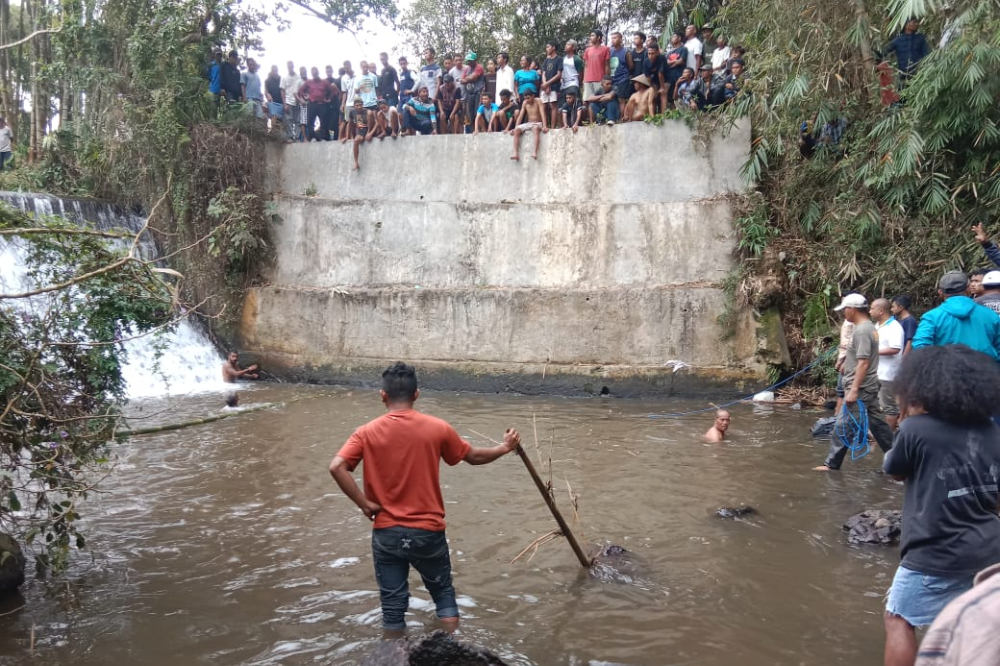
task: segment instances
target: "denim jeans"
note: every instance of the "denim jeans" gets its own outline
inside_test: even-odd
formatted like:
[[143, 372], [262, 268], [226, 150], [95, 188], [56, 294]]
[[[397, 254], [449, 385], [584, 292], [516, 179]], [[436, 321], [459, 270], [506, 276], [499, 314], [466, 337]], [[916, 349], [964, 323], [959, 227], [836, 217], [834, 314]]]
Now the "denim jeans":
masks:
[[600, 124], [607, 122], [620, 122], [621, 118], [620, 107], [617, 99], [613, 99], [606, 102], [589, 102], [592, 122]]
[[409, 602], [408, 574], [410, 564], [417, 570], [435, 603], [438, 618], [459, 617], [452, 580], [450, 558], [445, 532], [436, 532], [413, 528], [396, 526], [372, 531], [372, 547], [375, 572], [380, 594], [383, 617], [383, 628], [389, 630], [405, 630], [404, 618]]

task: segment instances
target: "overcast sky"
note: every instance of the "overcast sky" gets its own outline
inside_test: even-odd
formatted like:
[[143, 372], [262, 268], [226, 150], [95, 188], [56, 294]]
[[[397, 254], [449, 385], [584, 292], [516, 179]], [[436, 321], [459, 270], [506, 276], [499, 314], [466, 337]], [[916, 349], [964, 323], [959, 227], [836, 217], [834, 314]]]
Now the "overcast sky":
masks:
[[[291, 59], [297, 66], [318, 67], [321, 72], [328, 63], [338, 69], [345, 60], [352, 60], [355, 71], [359, 71], [358, 63], [362, 60], [378, 61], [378, 54], [384, 50], [390, 54], [390, 62], [395, 65], [399, 55], [407, 55], [412, 65], [420, 60], [402, 44], [402, 39], [390, 28], [375, 20], [367, 21], [364, 30], [355, 35], [339, 31], [328, 23], [294, 6], [287, 11], [286, 17], [292, 25], [281, 32], [274, 26], [268, 26], [263, 32], [264, 53], [255, 54], [264, 73], [274, 64], [278, 64], [280, 73], [285, 73], [285, 63]], [[408, 4], [407, 0], [397, 2], [401, 10]]]

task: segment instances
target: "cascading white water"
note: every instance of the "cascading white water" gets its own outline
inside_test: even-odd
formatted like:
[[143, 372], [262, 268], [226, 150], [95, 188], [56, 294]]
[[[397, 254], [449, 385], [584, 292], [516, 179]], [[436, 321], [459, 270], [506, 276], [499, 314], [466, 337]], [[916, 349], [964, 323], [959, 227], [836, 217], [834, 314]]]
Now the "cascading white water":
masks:
[[[233, 387], [222, 382], [221, 371], [223, 359], [201, 332], [186, 320], [182, 320], [173, 332], [163, 338], [147, 336], [125, 343], [127, 362], [123, 369], [130, 398], [144, 398], [170, 395], [179, 396], [194, 392], [224, 391]], [[142, 219], [119, 207], [103, 203], [60, 199], [46, 195], [0, 192], [0, 201], [29, 214], [62, 216], [75, 221], [89, 220], [101, 229], [120, 228], [136, 231], [141, 228]], [[23, 292], [37, 287], [26, 273], [25, 254], [20, 242], [0, 240], [0, 293]], [[41, 307], [44, 299], [29, 299], [5, 301], [27, 311]], [[166, 348], [157, 350], [165, 342]], [[146, 250], [152, 252], [155, 248], [150, 247]]]

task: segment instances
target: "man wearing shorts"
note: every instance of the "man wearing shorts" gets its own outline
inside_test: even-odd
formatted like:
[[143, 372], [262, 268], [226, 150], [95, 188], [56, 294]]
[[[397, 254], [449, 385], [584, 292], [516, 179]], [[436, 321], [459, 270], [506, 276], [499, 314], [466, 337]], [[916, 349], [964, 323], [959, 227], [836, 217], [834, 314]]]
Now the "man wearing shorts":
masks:
[[349, 115], [348, 124], [348, 134], [341, 140], [344, 144], [349, 138], [353, 139], [353, 155], [354, 163], [353, 170], [360, 170], [359, 155], [360, 145], [366, 141], [370, 142], [374, 136], [372, 128], [375, 124], [375, 112], [364, 108], [361, 96], [355, 96], [352, 108]]
[[[408, 572], [411, 565], [417, 570], [435, 603], [437, 615], [446, 631], [454, 632], [459, 626], [459, 613], [453, 585], [439, 473], [440, 459], [453, 466], [463, 461], [473, 465], [488, 464], [518, 448], [521, 436], [512, 428], [505, 431], [502, 445], [490, 448], [473, 447], [462, 439], [451, 425], [440, 419], [416, 411], [412, 408], [419, 395], [415, 368], [399, 361], [383, 372], [380, 397], [389, 412], [358, 428], [332, 460], [329, 471], [340, 488], [373, 523], [372, 548], [376, 579], [380, 593], [384, 631], [387, 637], [397, 637], [405, 631], [405, 615], [409, 602]], [[351, 473], [362, 460], [364, 491], [359, 488]]]
[[879, 345], [879, 362], [877, 374], [880, 385], [878, 400], [889, 425], [895, 430], [899, 415], [899, 410], [895, 395], [895, 378], [902, 360], [905, 336], [902, 326], [890, 313], [891, 305], [887, 299], [879, 298], [872, 303], [871, 310], [872, 317], [875, 322]]
[[583, 81], [583, 102], [588, 102], [590, 98], [602, 94], [601, 82], [605, 76], [610, 76], [610, 48], [602, 43], [603, 35], [600, 30], [593, 30], [590, 35], [590, 44], [584, 51], [583, 58], [585, 63]]
[[514, 135], [514, 151], [511, 159], [516, 161], [520, 160], [520, 140], [523, 133], [530, 132], [534, 133], [534, 148], [532, 158], [537, 161], [541, 134], [549, 131], [545, 117], [543, 105], [538, 99], [534, 90], [527, 88], [524, 93], [523, 102], [515, 124]]
[[541, 85], [540, 100], [543, 104], [550, 124], [554, 129], [557, 125], [558, 109], [558, 101], [561, 84], [563, 60], [557, 53], [557, 45], [554, 41], [550, 41], [546, 43], [546, 57], [542, 64], [541, 71]]

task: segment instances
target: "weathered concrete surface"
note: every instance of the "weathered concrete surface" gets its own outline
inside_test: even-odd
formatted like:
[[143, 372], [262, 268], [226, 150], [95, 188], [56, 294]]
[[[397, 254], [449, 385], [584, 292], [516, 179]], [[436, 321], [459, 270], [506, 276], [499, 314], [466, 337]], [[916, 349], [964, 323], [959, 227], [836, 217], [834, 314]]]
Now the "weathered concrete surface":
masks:
[[346, 381], [375, 378], [387, 362], [401, 358], [418, 363], [433, 387], [613, 394], [686, 393], [759, 377], [758, 338], [750, 313], [739, 313], [737, 334], [723, 343], [717, 320], [727, 306], [721, 283], [733, 267], [733, 195], [742, 188], [738, 172], [749, 148], [749, 131], [738, 127], [728, 139], [699, 137], [682, 122], [668, 122], [662, 128], [640, 123], [544, 135], [539, 160], [509, 161], [511, 137], [501, 135], [417, 137], [364, 145], [360, 173], [352, 172], [348, 145], [298, 144], [272, 150], [268, 176], [281, 222], [273, 231], [277, 260], [269, 284], [250, 290], [239, 331], [243, 347], [273, 373], [308, 381]]

